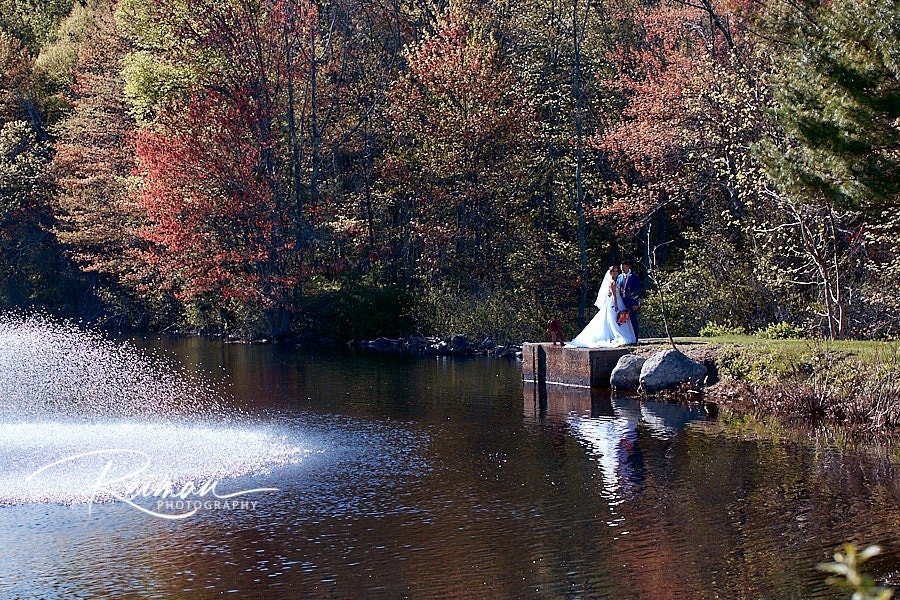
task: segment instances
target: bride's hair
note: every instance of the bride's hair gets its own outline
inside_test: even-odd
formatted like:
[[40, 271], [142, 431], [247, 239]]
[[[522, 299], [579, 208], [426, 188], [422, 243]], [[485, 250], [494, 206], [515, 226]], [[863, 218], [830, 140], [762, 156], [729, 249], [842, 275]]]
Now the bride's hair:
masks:
[[618, 270], [618, 267], [615, 265], [611, 265], [608, 270], [608, 274], [609, 272], [611, 274], [614, 270]]

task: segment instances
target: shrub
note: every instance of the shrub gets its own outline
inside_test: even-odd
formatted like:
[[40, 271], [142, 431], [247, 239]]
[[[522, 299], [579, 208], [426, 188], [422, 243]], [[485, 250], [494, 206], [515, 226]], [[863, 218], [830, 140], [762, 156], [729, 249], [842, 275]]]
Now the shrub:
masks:
[[803, 337], [803, 330], [798, 326], [785, 322], [771, 324], [757, 331], [755, 335], [762, 338], [771, 339], [797, 339]]
[[769, 351], [736, 346], [727, 346], [722, 349], [719, 357], [717, 366], [720, 377], [725, 380], [759, 383], [767, 382], [783, 373], [783, 369], [778, 356]]
[[397, 286], [380, 286], [362, 283], [350, 283], [337, 290], [322, 291], [305, 299], [303, 303], [305, 322], [300, 324], [304, 334], [322, 342], [344, 342], [355, 339], [373, 339], [379, 337], [394, 337], [410, 334], [415, 331], [415, 315], [418, 310], [416, 299], [407, 289]]
[[824, 424], [845, 426], [861, 431], [889, 431], [900, 425], [900, 374], [895, 365], [871, 365], [843, 360], [837, 357], [826, 359], [830, 364], [821, 366], [811, 375], [776, 375], [777, 366], [754, 361], [748, 353], [740, 353], [732, 356], [720, 366], [720, 373], [742, 381], [738, 403], [752, 410], [814, 425]]
[[[457, 291], [446, 288], [435, 288], [425, 292], [417, 324], [423, 332], [440, 335], [459, 334], [472, 338], [490, 337], [497, 343], [520, 343], [525, 340], [544, 339], [547, 335], [546, 324], [551, 315], [551, 309], [543, 305], [535, 298], [512, 291], [498, 288], [479, 294]], [[570, 322], [565, 327], [565, 335], [572, 338], [575, 332]]]
[[699, 331], [701, 337], [716, 337], [742, 335], [746, 333], [745, 327], [728, 323], [707, 322]]
[[[701, 322], [694, 313], [690, 303], [680, 296], [666, 295], [666, 312], [670, 333], [674, 336], [693, 336], [698, 333]], [[645, 292], [645, 296], [641, 300], [638, 315], [641, 338], [665, 336], [665, 328], [662, 316], [662, 309], [657, 292], [651, 289]]]

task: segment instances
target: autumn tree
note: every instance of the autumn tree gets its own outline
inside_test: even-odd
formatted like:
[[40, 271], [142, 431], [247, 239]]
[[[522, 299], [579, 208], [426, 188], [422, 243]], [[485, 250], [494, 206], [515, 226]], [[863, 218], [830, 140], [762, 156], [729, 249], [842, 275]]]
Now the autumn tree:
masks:
[[[149, 220], [141, 235], [155, 246], [148, 256], [185, 302], [202, 298], [212, 314], [222, 314], [227, 324], [265, 317], [265, 331], [280, 336], [289, 328], [293, 287], [298, 281], [299, 265], [296, 255], [303, 232], [305, 190], [296, 190], [299, 172], [295, 114], [297, 99], [293, 94], [293, 81], [304, 81], [314, 59], [302, 61], [303, 52], [313, 52], [316, 11], [311, 3], [233, 1], [228, 3], [208, 2], [186, 6], [176, 2], [129, 3], [120, 10], [138, 48], [126, 75], [133, 94], [132, 104], [147, 125], [138, 138], [139, 203]], [[146, 82], [160, 79], [167, 82], [164, 95], [154, 95]]]
[[260, 145], [246, 119], [254, 111], [234, 102], [252, 103], [251, 94], [225, 99], [218, 95], [193, 97], [186, 113], [160, 122], [156, 130], [144, 130], [137, 136], [137, 172], [141, 177], [138, 200], [148, 222], [138, 233], [151, 244], [145, 259], [159, 270], [178, 298], [219, 312], [227, 325], [255, 319], [255, 315], [265, 315], [269, 332], [277, 335], [286, 325], [286, 301], [294, 281], [290, 278], [292, 244], [287, 209], [272, 192], [277, 185], [267, 167], [266, 149]]
[[[608, 155], [617, 174], [609, 202], [598, 204], [594, 217], [615, 227], [625, 239], [636, 234], [646, 251], [661, 244], [660, 261], [677, 269], [682, 260], [686, 268], [678, 273], [674, 313], [684, 314], [683, 333], [695, 332], [707, 319], [764, 325], [777, 311], [770, 282], [760, 276], [760, 257], [755, 254], [755, 223], [773, 204], [761, 191], [763, 175], [751, 146], [771, 129], [754, 38], [748, 34], [753, 16], [744, 5], [722, 1], [685, 2], [666, 0], [617, 10], [615, 19], [632, 40], [613, 49], [610, 54], [618, 69], [609, 82], [621, 111], [591, 142]], [[652, 230], [656, 239], [647, 240], [647, 230]], [[703, 296], [704, 304], [691, 300]]]
[[[100, 1], [73, 11], [74, 24], [63, 22], [73, 48], [52, 46], [51, 56], [73, 56], [70, 73], [57, 71], [57, 80], [71, 82], [63, 92], [72, 109], [59, 127], [52, 167], [57, 186], [56, 204], [58, 213], [57, 235], [84, 270], [95, 275], [111, 312], [126, 310], [137, 304], [134, 295], [135, 286], [142, 282], [146, 272], [138, 255], [140, 244], [134, 232], [141, 221], [136, 207], [129, 196], [129, 178], [134, 167], [133, 122], [129, 116], [122, 92], [124, 84], [120, 64], [127, 51], [127, 45], [117, 30], [114, 17], [115, 3]], [[58, 59], [65, 65], [69, 61]]]
[[[7, 12], [5, 5], [0, 17], [0, 282], [0, 306], [43, 306], [71, 314], [82, 310], [89, 311], [89, 291], [77, 281], [75, 268], [64, 256], [52, 232], [54, 216], [51, 204], [53, 181], [48, 169], [52, 155], [51, 124], [47, 108], [49, 94], [42, 78], [36, 73], [34, 57], [45, 38], [53, 16], [35, 8], [32, 12], [23, 11], [21, 6]], [[40, 32], [34, 30], [39, 20], [43, 24]]]
[[475, 290], [491, 280], [503, 279], [505, 254], [516, 244], [512, 236], [520, 214], [523, 168], [519, 158], [526, 138], [523, 126], [530, 117], [529, 107], [518, 94], [515, 75], [503, 62], [498, 41], [479, 24], [475, 15], [453, 8], [439, 16], [433, 31], [405, 49], [408, 70], [390, 90], [387, 110], [393, 134], [393, 145], [381, 166], [398, 221], [394, 260], [409, 259], [418, 276], [428, 282], [449, 281]]

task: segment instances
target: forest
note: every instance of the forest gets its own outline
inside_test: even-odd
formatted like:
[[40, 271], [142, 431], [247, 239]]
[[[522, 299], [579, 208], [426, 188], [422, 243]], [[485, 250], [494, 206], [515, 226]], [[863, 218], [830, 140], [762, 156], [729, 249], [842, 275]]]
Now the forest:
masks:
[[326, 342], [412, 333], [457, 333], [511, 340], [545, 337], [548, 318], [561, 317], [570, 334], [589, 317], [599, 281], [610, 263], [631, 258], [643, 280], [642, 333], [659, 335], [664, 311], [673, 333], [774, 331], [781, 335], [890, 340], [900, 334], [900, 7], [896, 0], [450, 0], [0, 0], [0, 308], [43, 311], [123, 329], [194, 332], [274, 339], [290, 336]]

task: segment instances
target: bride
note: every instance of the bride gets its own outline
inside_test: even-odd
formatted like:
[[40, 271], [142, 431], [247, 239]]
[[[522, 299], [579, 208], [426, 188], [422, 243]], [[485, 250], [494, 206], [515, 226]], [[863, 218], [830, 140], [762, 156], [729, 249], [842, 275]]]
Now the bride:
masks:
[[604, 278], [595, 305], [600, 310], [581, 333], [564, 347], [573, 348], [614, 347], [636, 343], [636, 337], [630, 320], [626, 319], [623, 325], [618, 324], [618, 317], [620, 312], [626, 309], [616, 282], [620, 270], [615, 266], [610, 266]]

